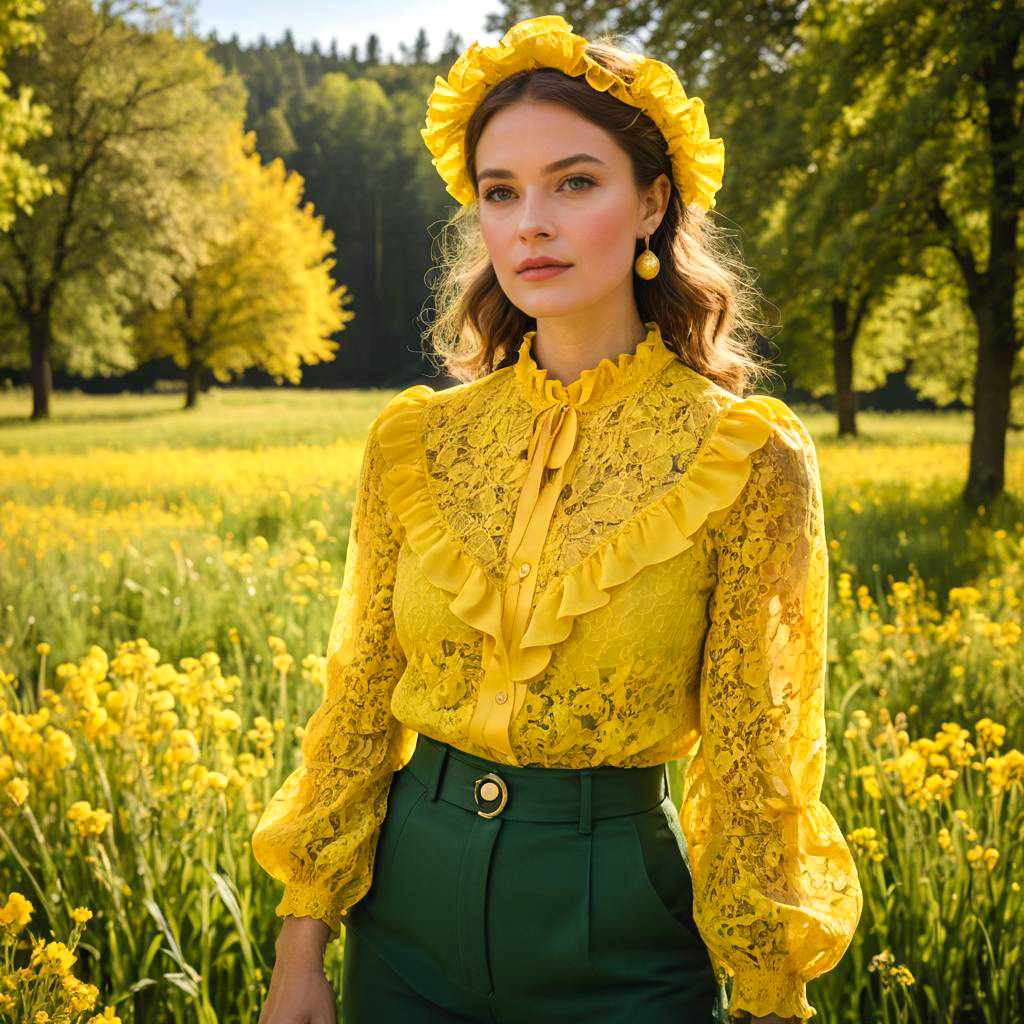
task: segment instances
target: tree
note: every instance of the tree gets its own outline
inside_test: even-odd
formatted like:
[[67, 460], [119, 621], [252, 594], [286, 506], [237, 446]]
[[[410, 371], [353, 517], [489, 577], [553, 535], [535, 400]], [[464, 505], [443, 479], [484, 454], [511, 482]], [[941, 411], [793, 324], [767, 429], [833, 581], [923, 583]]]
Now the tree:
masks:
[[30, 20], [42, 10], [42, 0], [0, 0], [0, 231], [9, 230], [17, 209], [30, 215], [35, 200], [53, 193], [55, 183], [47, 175], [46, 165], [35, 165], [19, 151], [28, 140], [52, 132], [52, 127], [48, 119], [49, 109], [44, 105], [32, 102], [33, 89], [22, 85], [16, 96], [9, 94], [10, 80], [3, 70], [5, 54], [16, 47], [37, 46], [42, 42], [44, 34], [41, 25]]
[[406, 64], [419, 65], [427, 63], [429, 59], [429, 42], [426, 29], [421, 27], [417, 32], [415, 39], [411, 46], [401, 41], [398, 45], [401, 58]]
[[[39, 202], [31, 219], [19, 214], [8, 233], [0, 236], [0, 345], [0, 357], [9, 365], [30, 364], [34, 419], [49, 416], [52, 361], [65, 361], [72, 350], [104, 343], [111, 333], [90, 337], [67, 307], [75, 295], [89, 295], [108, 306], [107, 315], [94, 310], [93, 322], [127, 311], [142, 296], [158, 303], [173, 295], [175, 279], [201, 258], [204, 242], [194, 223], [196, 187], [220, 173], [207, 140], [222, 125], [241, 120], [244, 92], [239, 81], [226, 78], [194, 38], [178, 39], [151, 6], [128, 0], [119, 11], [107, 2], [95, 7], [87, 0], [49, 0], [44, 13], [45, 47], [39, 56], [22, 58], [13, 77], [32, 85], [53, 110], [54, 134], [34, 141], [28, 153], [47, 162], [61, 192]], [[126, 20], [132, 14], [146, 16], [141, 26]]]
[[821, 19], [817, 58], [833, 70], [820, 101], [823, 118], [855, 106], [864, 95], [872, 96], [851, 145], [852, 158], [873, 169], [882, 185], [867, 215], [912, 238], [924, 265], [928, 253], [933, 274], [939, 257], [959, 280], [974, 326], [973, 425], [968, 476], [962, 497], [970, 508], [989, 504], [1005, 487], [1006, 434], [1015, 392], [1019, 403], [1023, 378], [1019, 325], [1021, 207], [1024, 200], [1024, 74], [1022, 46], [1024, 11], [1014, 0], [964, 0], [940, 4], [934, 0], [879, 0], [869, 5], [847, 5], [836, 1]]
[[379, 64], [381, 60], [380, 43], [379, 36], [375, 33], [371, 33], [367, 38], [365, 64], [368, 66], [373, 66]]
[[[407, 207], [402, 204], [409, 177], [402, 173], [401, 126], [392, 103], [377, 82], [366, 79], [350, 79], [343, 72], [327, 73], [311, 92], [293, 128], [298, 146], [291, 160], [327, 212], [327, 224], [338, 238], [338, 257], [354, 292], [363, 330], [375, 337], [385, 336], [395, 309], [403, 308], [402, 298], [389, 293], [404, 276], [398, 272], [405, 258], [403, 233], [409, 234]], [[381, 360], [379, 350], [366, 348], [362, 354], [359, 376], [368, 376]]]
[[257, 120], [255, 127], [261, 154], [268, 159], [280, 158], [285, 159], [289, 158], [296, 148], [296, 142], [284, 112], [279, 106], [275, 106]]
[[[870, 89], [839, 111], [823, 111], [818, 101], [836, 70], [822, 56], [817, 40], [818, 25], [832, 21], [820, 6], [796, 26], [784, 73], [778, 74], [772, 96], [775, 106], [771, 123], [773, 158], [754, 156], [764, 187], [756, 190], [761, 206], [746, 213], [757, 225], [757, 239], [751, 247], [763, 272], [764, 288], [785, 312], [788, 364], [794, 378], [817, 394], [834, 393], [838, 436], [856, 435], [856, 392], [883, 385], [887, 372], [901, 369], [912, 335], [879, 329], [864, 332], [900, 279], [916, 265], [910, 231], [893, 229], [893, 214], [880, 216], [890, 184], [855, 142], [877, 99]], [[855, 349], [869, 346], [855, 362]]]
[[438, 59], [438, 65], [446, 71], [454, 63], [465, 47], [461, 35], [451, 30], [447, 30]]
[[223, 215], [214, 218], [225, 225], [197, 271], [178, 281], [178, 292], [165, 307], [142, 312], [135, 318], [137, 346], [142, 357], [169, 355], [185, 372], [187, 388], [185, 408], [197, 406], [203, 371], [210, 370], [221, 382], [251, 366], [260, 366], [280, 380], [300, 381], [302, 364], [329, 360], [338, 344], [330, 339], [354, 315], [343, 307], [345, 287], [332, 284], [333, 234], [323, 228], [310, 203], [300, 206], [303, 183], [297, 172], [288, 173], [279, 159], [263, 166], [251, 131], [240, 140], [229, 135], [223, 147], [223, 165], [232, 169], [214, 202], [223, 205]]
[[302, 381], [315, 385], [397, 385], [424, 367], [421, 340], [425, 273], [430, 265], [432, 224], [444, 217], [448, 201], [420, 135], [426, 98], [437, 70], [436, 66], [387, 63], [364, 69], [352, 66], [343, 52], [341, 62], [347, 70], [339, 71], [299, 50], [289, 59], [302, 61], [310, 88], [302, 94], [296, 77], [288, 71], [283, 42], [261, 54], [254, 46], [241, 51], [225, 44], [210, 53], [244, 76], [250, 91], [246, 127], [257, 132], [258, 148], [265, 161], [279, 156], [303, 177], [304, 193], [336, 236], [336, 281], [345, 283], [353, 297], [354, 319], [334, 360], [306, 368]]

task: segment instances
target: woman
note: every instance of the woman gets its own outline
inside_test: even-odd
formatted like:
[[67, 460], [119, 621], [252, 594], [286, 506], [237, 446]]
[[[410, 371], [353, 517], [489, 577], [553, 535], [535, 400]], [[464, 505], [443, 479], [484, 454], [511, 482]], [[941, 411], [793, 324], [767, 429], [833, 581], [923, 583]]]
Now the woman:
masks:
[[[757, 365], [738, 339], [745, 322], [736, 278], [710, 249], [704, 217], [722, 180], [722, 140], [709, 138], [700, 99], [688, 98], [667, 65], [574, 35], [562, 17], [546, 16], [516, 24], [495, 47], [471, 46], [433, 90], [423, 136], [459, 209], [457, 247], [440, 285], [434, 344], [462, 384], [439, 393], [419, 384], [396, 395], [372, 426], [363, 458], [342, 589], [327, 651], [327, 694], [302, 737], [303, 762], [271, 800], [252, 839], [255, 859], [285, 886], [277, 960], [261, 1024], [333, 1023], [335, 998], [322, 972], [323, 947], [346, 927], [342, 1011], [345, 1023], [582, 1020], [650, 1024], [737, 1019], [772, 1022], [812, 1017], [805, 982], [836, 965], [851, 940], [863, 905], [856, 870], [840, 829], [820, 799], [823, 770], [827, 559], [814, 443], [786, 404], [767, 396], [739, 397]], [[690, 754], [680, 810], [667, 791], [665, 763]]]

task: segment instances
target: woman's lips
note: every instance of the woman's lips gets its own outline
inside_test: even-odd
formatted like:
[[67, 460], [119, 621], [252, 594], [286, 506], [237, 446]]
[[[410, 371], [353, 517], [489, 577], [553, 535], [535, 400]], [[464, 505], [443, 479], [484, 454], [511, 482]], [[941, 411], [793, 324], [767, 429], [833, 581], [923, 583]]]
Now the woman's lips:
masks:
[[554, 276], [566, 270], [570, 269], [570, 265], [549, 265], [541, 267], [532, 267], [519, 272], [519, 276], [527, 280], [543, 280]]

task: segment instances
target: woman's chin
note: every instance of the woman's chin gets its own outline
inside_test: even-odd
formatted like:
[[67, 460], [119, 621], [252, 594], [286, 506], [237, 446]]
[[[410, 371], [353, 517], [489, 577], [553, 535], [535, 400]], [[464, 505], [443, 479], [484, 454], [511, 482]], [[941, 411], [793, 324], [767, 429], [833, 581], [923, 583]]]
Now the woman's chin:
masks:
[[521, 290], [512, 300], [515, 306], [528, 316], [535, 318], [551, 318], [571, 315], [587, 304], [564, 294], [557, 296], [553, 295], [545, 296], [527, 293], [523, 294]]

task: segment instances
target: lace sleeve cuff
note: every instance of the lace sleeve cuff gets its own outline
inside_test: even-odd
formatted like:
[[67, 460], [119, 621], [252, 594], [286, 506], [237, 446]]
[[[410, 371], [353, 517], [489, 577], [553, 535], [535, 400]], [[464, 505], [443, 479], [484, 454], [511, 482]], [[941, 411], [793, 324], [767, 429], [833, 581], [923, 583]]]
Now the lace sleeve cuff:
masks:
[[806, 994], [806, 983], [800, 976], [773, 970], [740, 966], [734, 973], [732, 992], [728, 1008], [731, 1015], [740, 1016], [747, 1012], [755, 1016], [766, 1016], [773, 1012], [785, 1020], [792, 1017], [808, 1019], [818, 1012], [809, 1004]]

